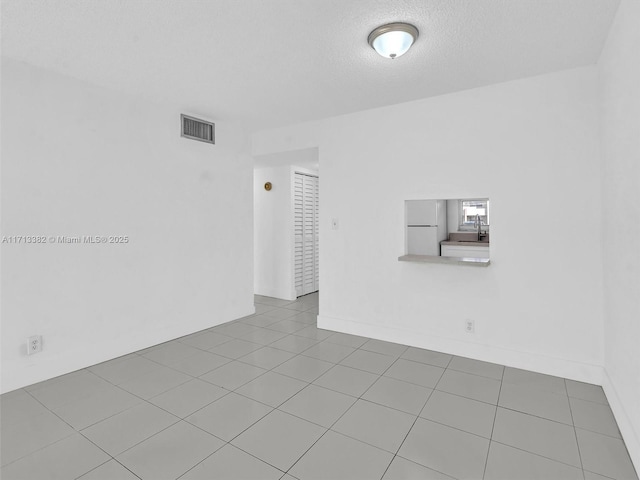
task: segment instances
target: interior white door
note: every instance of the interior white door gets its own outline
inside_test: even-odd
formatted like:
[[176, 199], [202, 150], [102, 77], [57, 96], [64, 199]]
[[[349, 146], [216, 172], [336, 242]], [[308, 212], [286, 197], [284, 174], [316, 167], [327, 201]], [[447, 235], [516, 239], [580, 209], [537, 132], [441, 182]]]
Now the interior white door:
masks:
[[318, 267], [319, 244], [318, 240], [319, 226], [318, 218], [319, 208], [319, 200], [318, 177], [297, 173], [294, 177], [294, 227], [295, 243], [294, 247], [295, 265], [295, 277], [296, 295], [300, 296], [317, 291], [319, 282]]

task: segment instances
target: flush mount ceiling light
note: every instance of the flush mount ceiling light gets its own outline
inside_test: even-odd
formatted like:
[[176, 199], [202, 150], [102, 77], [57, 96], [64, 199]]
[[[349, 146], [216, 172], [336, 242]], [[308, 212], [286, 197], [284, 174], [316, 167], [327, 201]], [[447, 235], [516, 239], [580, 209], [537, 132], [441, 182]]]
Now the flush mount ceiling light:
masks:
[[384, 57], [394, 59], [406, 53], [418, 37], [418, 30], [415, 26], [405, 23], [391, 23], [377, 27], [371, 32], [368, 38], [368, 43], [375, 49], [377, 53]]

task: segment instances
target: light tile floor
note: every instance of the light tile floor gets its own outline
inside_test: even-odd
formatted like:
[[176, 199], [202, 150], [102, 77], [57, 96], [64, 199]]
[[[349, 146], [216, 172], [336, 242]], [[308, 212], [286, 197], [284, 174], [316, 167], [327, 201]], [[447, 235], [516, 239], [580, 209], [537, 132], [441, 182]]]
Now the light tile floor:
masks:
[[365, 480], [432, 479], [636, 479], [636, 475], [601, 387], [450, 355], [316, 328], [317, 293], [289, 302], [256, 295], [256, 314], [0, 396], [2, 479], [151, 479]]

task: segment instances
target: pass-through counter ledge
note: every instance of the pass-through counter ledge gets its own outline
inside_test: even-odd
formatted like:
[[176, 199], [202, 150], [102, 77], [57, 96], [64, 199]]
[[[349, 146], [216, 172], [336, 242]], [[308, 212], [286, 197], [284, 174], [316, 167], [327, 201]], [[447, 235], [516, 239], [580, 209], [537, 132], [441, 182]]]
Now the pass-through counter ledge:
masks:
[[457, 265], [462, 265], [486, 267], [490, 264], [490, 260], [485, 258], [457, 257], [448, 257], [425, 255], [420, 255], [411, 254], [398, 257], [399, 261], [419, 263], [433, 263]]

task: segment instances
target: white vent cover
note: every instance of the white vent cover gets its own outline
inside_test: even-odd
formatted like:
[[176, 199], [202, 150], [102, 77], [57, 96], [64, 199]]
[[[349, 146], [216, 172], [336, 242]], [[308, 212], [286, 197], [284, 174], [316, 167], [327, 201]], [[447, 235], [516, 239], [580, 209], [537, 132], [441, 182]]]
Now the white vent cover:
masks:
[[181, 136], [187, 138], [205, 142], [215, 144], [215, 124], [211, 122], [206, 121], [182, 114], [181, 115]]

